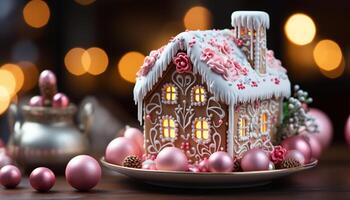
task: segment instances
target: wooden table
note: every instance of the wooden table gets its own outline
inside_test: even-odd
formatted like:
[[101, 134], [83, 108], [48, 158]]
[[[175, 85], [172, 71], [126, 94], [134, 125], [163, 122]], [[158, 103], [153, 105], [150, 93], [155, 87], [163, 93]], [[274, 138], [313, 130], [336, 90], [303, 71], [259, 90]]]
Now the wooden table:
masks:
[[285, 200], [290, 199], [297, 200], [324, 199], [350, 199], [350, 147], [340, 146], [330, 148], [325, 154], [316, 168], [285, 178], [276, 181], [268, 185], [262, 187], [245, 189], [203, 190], [191, 190], [162, 188], [143, 184], [134, 181], [127, 178], [122, 175], [116, 176], [112, 176], [105, 172], [102, 180], [95, 189], [87, 193], [77, 192], [66, 183], [64, 177], [58, 177], [56, 184], [50, 193], [39, 193], [34, 191], [30, 186], [27, 179], [23, 179], [18, 189], [10, 190], [0, 189], [0, 200], [23, 199], [82, 199], [87, 200], [92, 199], [96, 200], [105, 199], [121, 200], [142, 199], [158, 200], [163, 199], [170, 200], [174, 199], [178, 200], [195, 199], [236, 199], [240, 200], [249, 199], [259, 200], [268, 199]]

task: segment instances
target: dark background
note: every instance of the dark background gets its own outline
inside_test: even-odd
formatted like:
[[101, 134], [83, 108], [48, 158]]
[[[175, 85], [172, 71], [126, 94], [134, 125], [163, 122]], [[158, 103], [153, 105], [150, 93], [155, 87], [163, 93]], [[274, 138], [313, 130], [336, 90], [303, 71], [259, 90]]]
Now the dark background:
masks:
[[[22, 61], [14, 59], [11, 55], [11, 50], [18, 41], [29, 40], [36, 46], [38, 52], [36, 58], [32, 60], [39, 70], [50, 69], [56, 73], [59, 82], [58, 89], [69, 96], [72, 102], [78, 104], [85, 96], [90, 95], [96, 96], [111, 112], [114, 116], [125, 120], [124, 113], [136, 121], [136, 108], [134, 104], [132, 94], [133, 84], [124, 81], [117, 72], [116, 67], [118, 62], [122, 55], [129, 51], [138, 51], [145, 55], [151, 50], [159, 47], [167, 42], [171, 35], [175, 35], [185, 30], [183, 23], [183, 17], [187, 10], [194, 6], [203, 6], [210, 10], [212, 15], [212, 27], [217, 29], [230, 28], [230, 17], [232, 12], [236, 10], [263, 10], [270, 14], [270, 27], [267, 38], [269, 49], [273, 49], [277, 58], [281, 59], [283, 64], [289, 71], [289, 78], [293, 84], [300, 84], [314, 99], [312, 106], [320, 109], [328, 114], [334, 124], [334, 143], [344, 143], [344, 128], [346, 120], [350, 113], [349, 105], [350, 99], [350, 67], [348, 63], [350, 59], [349, 49], [350, 31], [349, 25], [350, 13], [350, 4], [345, 1], [298, 1], [294, 0], [284, 1], [211, 0], [205, 1], [173, 0], [151, 0], [147, 1], [133, 0], [120, 0], [116, 1], [98, 0], [84, 7], [73, 0], [58, 0], [46, 1], [50, 9], [51, 14], [48, 24], [42, 28], [36, 29], [29, 27], [23, 20], [22, 10], [28, 1], [20, 0], [15, 1], [7, 0], [1, 0], [0, 7], [6, 5], [2, 2], [13, 2], [10, 12], [4, 17], [0, 18], [0, 64]], [[78, 46], [84, 48], [95, 46], [104, 49], [109, 58], [109, 65], [105, 72], [97, 76], [85, 74], [80, 76], [76, 76], [69, 73], [64, 64], [64, 57], [70, 49]], [[341, 76], [334, 78], [327, 78], [320, 71], [314, 62], [299, 64], [299, 56], [310, 55], [312, 60], [312, 45], [323, 38], [330, 38], [338, 43], [342, 50], [345, 62], [345, 69]], [[296, 46], [287, 40], [283, 28], [288, 17], [297, 12], [305, 13], [314, 20], [317, 30], [316, 37], [312, 43], [303, 47]], [[7, 129], [6, 114], [1, 114], [0, 118], [1, 126], [1, 137], [7, 138], [8, 133]], [[38, 89], [35, 87], [30, 90], [18, 93], [19, 101], [39, 93]]]

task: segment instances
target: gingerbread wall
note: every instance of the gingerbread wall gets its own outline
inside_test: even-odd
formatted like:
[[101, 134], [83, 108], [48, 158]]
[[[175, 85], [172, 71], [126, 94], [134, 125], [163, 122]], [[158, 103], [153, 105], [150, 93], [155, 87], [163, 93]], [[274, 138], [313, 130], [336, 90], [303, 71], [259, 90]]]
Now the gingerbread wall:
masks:
[[[147, 156], [156, 155], [162, 148], [170, 146], [175, 146], [182, 149], [188, 157], [190, 162], [194, 163], [208, 157], [213, 153], [217, 151], [226, 151], [228, 123], [228, 106], [223, 103], [217, 101], [214, 97], [208, 90], [206, 84], [202, 81], [202, 77], [198, 74], [188, 73], [179, 73], [175, 70], [175, 66], [171, 63], [167, 70], [160, 79], [153, 89], [144, 99], [144, 117], [145, 147]], [[207, 140], [199, 140], [194, 133], [194, 121], [197, 119], [203, 119], [209, 121], [209, 136]], [[172, 118], [176, 123], [176, 138], [166, 138], [162, 132], [162, 121], [166, 118]], [[178, 97], [176, 102], [166, 102], [164, 99], [164, 86], [168, 84], [173, 84], [176, 88]], [[206, 94], [206, 101], [200, 105], [193, 102], [193, 96], [194, 88], [198, 86], [203, 87]]]

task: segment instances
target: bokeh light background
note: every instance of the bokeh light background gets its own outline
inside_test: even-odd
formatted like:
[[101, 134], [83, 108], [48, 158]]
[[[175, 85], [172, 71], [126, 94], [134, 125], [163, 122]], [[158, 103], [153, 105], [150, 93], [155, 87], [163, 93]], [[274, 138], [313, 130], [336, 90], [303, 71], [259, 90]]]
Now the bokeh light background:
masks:
[[1, 137], [7, 138], [8, 133], [6, 115], [9, 104], [38, 93], [37, 84], [38, 73], [45, 69], [50, 69], [56, 73], [59, 81], [59, 90], [65, 93], [77, 104], [87, 95], [96, 96], [117, 118], [119, 113], [126, 113], [136, 121], [136, 108], [132, 99], [132, 92], [136, 74], [145, 57], [151, 50], [156, 49], [167, 43], [171, 37], [185, 30], [230, 28], [230, 14], [236, 10], [263, 10], [270, 14], [271, 27], [268, 33], [268, 48], [274, 50], [275, 54], [289, 71], [289, 75], [293, 84], [299, 84], [314, 97], [314, 106], [326, 112], [331, 118], [335, 128], [335, 142], [344, 142], [343, 133], [346, 120], [350, 112], [349, 106], [350, 100], [350, 45], [350, 29], [346, 21], [350, 16], [350, 4], [340, 0], [328, 1], [271, 1], [221, 0], [211, 1], [167, 0], [141, 1], [137, 0], [121, 1], [93, 0], [74, 0], [54, 1], [32, 0], [0, 0], [0, 105]]

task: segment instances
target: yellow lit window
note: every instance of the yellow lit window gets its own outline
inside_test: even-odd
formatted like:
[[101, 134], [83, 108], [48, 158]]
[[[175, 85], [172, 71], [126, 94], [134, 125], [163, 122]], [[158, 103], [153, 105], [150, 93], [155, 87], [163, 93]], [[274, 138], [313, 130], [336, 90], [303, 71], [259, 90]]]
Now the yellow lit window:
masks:
[[176, 99], [176, 90], [174, 86], [167, 86], [165, 89], [165, 99], [168, 101], [175, 101]]
[[242, 137], [246, 137], [248, 133], [249, 130], [248, 121], [246, 118], [240, 118], [239, 125], [239, 135]]
[[164, 119], [162, 124], [163, 128], [163, 133], [164, 137], [169, 138], [175, 138], [176, 134], [175, 133], [175, 123], [173, 119], [166, 118], [168, 119]]
[[197, 120], [195, 123], [195, 135], [197, 139], [203, 139], [205, 140], [209, 138], [209, 129], [208, 122], [205, 120]]
[[194, 98], [195, 102], [205, 102], [206, 99], [205, 94], [204, 88], [200, 87], [199, 87], [195, 89], [194, 94]]
[[268, 128], [268, 114], [266, 113], [262, 113], [260, 117], [260, 131], [263, 133], [267, 132]]

